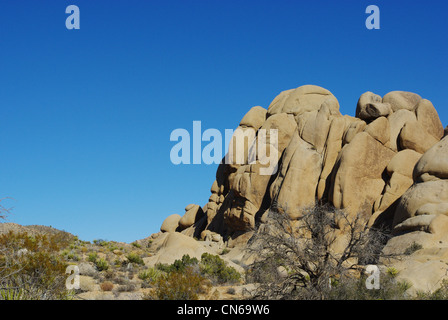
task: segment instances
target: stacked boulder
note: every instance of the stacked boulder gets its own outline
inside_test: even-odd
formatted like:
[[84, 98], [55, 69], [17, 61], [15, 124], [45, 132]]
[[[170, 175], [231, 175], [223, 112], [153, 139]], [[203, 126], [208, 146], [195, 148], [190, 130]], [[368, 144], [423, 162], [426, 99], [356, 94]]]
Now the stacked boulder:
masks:
[[[198, 206], [190, 207], [183, 216], [168, 217], [177, 232], [202, 238], [211, 234], [218, 234], [231, 246], [248, 240], [267, 211], [273, 207], [295, 219], [300, 217], [302, 209], [320, 202], [329, 203], [354, 215], [362, 212], [372, 225], [380, 222], [399, 229], [401, 224], [422, 212], [436, 211], [440, 214], [446, 214], [446, 204], [448, 195], [446, 162], [447, 154], [440, 159], [440, 151], [446, 149], [446, 138], [441, 140], [445, 133], [437, 112], [431, 102], [414, 93], [399, 91], [390, 92], [383, 97], [367, 91], [359, 99], [354, 117], [339, 113], [339, 102], [329, 90], [313, 85], [306, 85], [282, 92], [272, 101], [267, 110], [261, 107], [253, 107], [242, 119], [238, 127], [243, 133], [252, 130], [255, 134], [248, 143], [236, 145], [237, 153], [244, 153], [243, 162], [224, 161], [219, 165], [208, 203], [202, 208]], [[276, 151], [279, 156], [274, 160], [276, 169], [271, 175], [259, 174], [266, 165], [260, 161], [260, 149], [255, 147], [261, 128], [267, 131], [267, 148]], [[411, 206], [406, 198], [413, 198], [421, 194], [422, 202]], [[277, 144], [269, 134], [270, 129], [277, 129]]]
[[393, 218], [393, 236], [382, 250], [387, 254], [394, 254], [401, 255], [401, 259], [394, 261], [394, 267], [399, 271], [398, 278], [412, 283], [411, 291], [414, 293], [432, 291], [436, 290], [447, 276], [448, 264], [448, 135], [434, 145], [417, 161], [412, 173], [413, 181], [412, 186], [406, 190], [399, 200]]

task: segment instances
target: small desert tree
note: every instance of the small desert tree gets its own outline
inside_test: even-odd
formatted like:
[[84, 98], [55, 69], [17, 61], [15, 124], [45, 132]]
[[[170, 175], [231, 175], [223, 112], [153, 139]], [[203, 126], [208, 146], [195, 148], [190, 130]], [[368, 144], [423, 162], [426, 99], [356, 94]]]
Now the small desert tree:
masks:
[[296, 220], [291, 220], [288, 215], [277, 210], [270, 210], [264, 224], [260, 225], [257, 234], [253, 237], [249, 246], [249, 251], [255, 255], [256, 259], [250, 267], [248, 274], [248, 281], [256, 283], [256, 288], [252, 293], [252, 299], [326, 299], [331, 298], [331, 287], [360, 275], [360, 265], [374, 263], [378, 260], [382, 246], [387, 236], [382, 231], [369, 229], [362, 215], [350, 216], [343, 211], [335, 209], [327, 205], [319, 205], [311, 208], [304, 209], [302, 217]]

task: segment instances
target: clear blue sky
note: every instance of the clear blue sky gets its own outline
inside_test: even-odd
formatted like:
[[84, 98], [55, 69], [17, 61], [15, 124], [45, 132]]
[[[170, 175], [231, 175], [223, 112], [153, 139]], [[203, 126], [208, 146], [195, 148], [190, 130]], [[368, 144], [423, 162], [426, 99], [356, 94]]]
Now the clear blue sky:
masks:
[[[183, 214], [185, 206], [191, 203], [203, 205], [207, 202], [217, 165], [172, 165], [169, 155], [174, 143], [169, 140], [172, 129], [183, 128], [191, 131], [193, 120], [201, 120], [203, 128], [234, 129], [244, 114], [254, 105], [266, 107], [280, 91], [306, 84], [320, 85], [332, 91], [341, 103], [341, 113], [354, 115], [357, 99], [367, 90], [382, 95], [394, 90], [413, 91], [432, 101], [438, 111], [444, 126], [448, 125], [448, 40], [448, 1], [360, 0], [295, 1], [287, 0], [159, 0], [69, 0], [1, 0], [0, 9], [0, 197], [12, 197], [3, 204], [14, 208], [9, 218], [10, 223], [50, 225], [77, 234], [84, 240], [103, 239], [130, 242], [158, 231], [165, 217], [174, 213]], [[381, 9], [381, 30], [367, 30], [365, 9], [372, 3]], [[67, 30], [65, 7], [76, 4], [81, 11], [81, 30]]]

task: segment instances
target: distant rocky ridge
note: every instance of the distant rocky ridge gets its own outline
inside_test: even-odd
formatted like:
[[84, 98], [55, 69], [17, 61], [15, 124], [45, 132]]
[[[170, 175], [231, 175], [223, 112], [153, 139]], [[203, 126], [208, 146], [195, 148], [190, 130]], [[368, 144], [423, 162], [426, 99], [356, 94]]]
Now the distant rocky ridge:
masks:
[[50, 226], [37, 225], [33, 225], [23, 226], [15, 223], [3, 222], [4, 223], [0, 223], [0, 235], [9, 233], [11, 231], [15, 233], [26, 233], [30, 235], [43, 234], [57, 234], [63, 232], [73, 237], [75, 236], [65, 231], [54, 228]]
[[[380, 225], [389, 228], [394, 236], [383, 249], [389, 252], [404, 249], [416, 241], [424, 248], [409, 256], [398, 267], [402, 269], [400, 275], [414, 283], [414, 290], [433, 290], [447, 273], [448, 265], [448, 128], [444, 128], [432, 103], [417, 94], [403, 91], [393, 91], [383, 97], [368, 91], [359, 98], [355, 117], [339, 113], [339, 102], [329, 90], [313, 85], [306, 85], [298, 88], [281, 92], [272, 102], [267, 110], [259, 106], [251, 108], [241, 121], [238, 127], [243, 130], [278, 129], [278, 170], [274, 176], [259, 175], [261, 163], [225, 164], [219, 165], [208, 202], [203, 207], [195, 204], [188, 205], [183, 214], [174, 214], [166, 218], [161, 227], [161, 234], [178, 233], [197, 239], [213, 241], [227, 248], [243, 247], [256, 231], [266, 212], [274, 206], [294, 219], [300, 216], [302, 208], [318, 203], [328, 203], [352, 215], [363, 213], [371, 226]], [[244, 147], [245, 156], [249, 153], [250, 145]]]

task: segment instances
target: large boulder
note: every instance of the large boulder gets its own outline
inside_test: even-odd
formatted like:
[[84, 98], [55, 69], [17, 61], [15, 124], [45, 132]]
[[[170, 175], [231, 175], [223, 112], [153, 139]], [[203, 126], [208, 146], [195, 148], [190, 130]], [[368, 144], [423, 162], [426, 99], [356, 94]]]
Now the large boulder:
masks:
[[[297, 125], [293, 117], [285, 113], [281, 113], [270, 116], [265, 122], [259, 130], [265, 130], [266, 134], [266, 145], [257, 145], [257, 154], [255, 163], [241, 165], [229, 179], [230, 187], [229, 193], [226, 197], [228, 206], [224, 213], [224, 221], [231, 230], [250, 230], [254, 228], [255, 224], [255, 216], [261, 208], [266, 195], [269, 190], [269, 184], [273, 174], [277, 174], [278, 162], [284, 150], [290, 142], [292, 136], [296, 129]], [[265, 151], [267, 147], [270, 151], [265, 154], [271, 154], [274, 150], [278, 156], [270, 160], [274, 162], [268, 165], [260, 161], [261, 157], [260, 150]], [[271, 130], [276, 131], [275, 140], [271, 140]], [[268, 166], [276, 170], [269, 175]]]
[[387, 94], [383, 97], [382, 102], [390, 105], [393, 112], [395, 112], [401, 109], [409, 110], [410, 111], [414, 111], [416, 106], [422, 98], [417, 94], [409, 92], [401, 91], [392, 91]]
[[370, 135], [375, 139], [387, 147], [390, 146], [390, 124], [386, 117], [382, 116], [375, 119], [375, 120], [365, 127], [364, 131], [368, 133]]
[[364, 131], [356, 135], [350, 143], [344, 146], [340, 154], [340, 157], [336, 165], [333, 180], [333, 184], [330, 193], [330, 199], [336, 208], [341, 209], [346, 209], [350, 214], [354, 215], [358, 213], [373, 214], [373, 204], [381, 194], [385, 185], [382, 175], [385, 169], [395, 153]]
[[301, 138], [310, 144], [321, 154], [325, 145], [330, 127], [333, 117], [327, 105], [323, 104], [319, 110], [304, 113], [297, 117], [296, 118], [297, 123], [298, 127], [298, 133]]
[[386, 173], [389, 178], [386, 183], [383, 193], [375, 203], [374, 210], [382, 212], [391, 206], [396, 200], [400, 198], [413, 183], [413, 176], [412, 176], [415, 165], [422, 155], [412, 150], [404, 150], [395, 154], [394, 156], [388, 164], [386, 168]]
[[388, 120], [390, 124], [390, 148], [395, 151], [399, 151], [399, 137], [402, 129], [405, 124], [410, 121], [417, 121], [415, 113], [405, 109], [402, 109], [395, 112], [388, 116]]
[[446, 137], [436, 144], [423, 155], [416, 164], [413, 171], [413, 177], [416, 183], [410, 188], [406, 192], [401, 198], [394, 217], [394, 226], [402, 223], [406, 220], [418, 215], [440, 215], [438, 214], [448, 215], [448, 164], [447, 160], [448, 148], [448, 138]]
[[448, 192], [448, 180], [437, 180], [414, 184], [411, 188], [409, 188], [401, 198], [395, 212], [394, 221], [394, 227], [404, 221], [417, 215], [430, 214], [443, 214], [448, 215]]
[[178, 214], [173, 214], [169, 216], [163, 221], [163, 222], [160, 228], [160, 231], [163, 232], [175, 232], [179, 225], [179, 220], [180, 222], [181, 216]]
[[250, 127], [256, 129], [256, 130], [262, 126], [266, 119], [267, 111], [267, 110], [260, 106], [255, 106], [249, 110], [240, 122], [239, 126], [244, 127]]
[[368, 124], [364, 121], [360, 119], [353, 117], [345, 115], [343, 118], [345, 122], [345, 131], [343, 137], [343, 145], [349, 144], [355, 136], [359, 133], [364, 131], [367, 125]]
[[294, 219], [299, 217], [303, 207], [311, 206], [315, 204], [316, 193], [322, 166], [322, 158], [314, 146], [303, 140], [296, 131], [290, 143], [285, 151], [280, 171], [278, 176], [271, 186], [271, 199], [275, 200], [280, 211], [285, 211]]
[[400, 149], [411, 149], [423, 154], [439, 141], [426, 131], [424, 127], [417, 121], [409, 121], [404, 124], [399, 135], [399, 143]]
[[[448, 153], [448, 139], [446, 137], [434, 145], [422, 156], [417, 161], [412, 172], [414, 183], [398, 200], [393, 219], [393, 238], [389, 240], [382, 251], [387, 254], [398, 254], [403, 258], [393, 261], [393, 265], [399, 272], [399, 279], [409, 281], [412, 285], [410, 292], [415, 294], [419, 291], [434, 291], [439, 287], [443, 279], [447, 279], [446, 266], [448, 262], [448, 163], [446, 160]], [[390, 163], [395, 172], [399, 172], [409, 177], [411, 165], [402, 165], [407, 162], [413, 163], [418, 156], [411, 161], [411, 155], [408, 150], [404, 150], [409, 154]], [[428, 103], [422, 100], [419, 105]]]
[[185, 209], [185, 213], [179, 221], [178, 224], [180, 230], [183, 230], [193, 225], [197, 222], [204, 217], [204, 213], [202, 209], [199, 205], [193, 204], [189, 204]]
[[356, 117], [365, 120], [372, 120], [378, 118], [382, 116], [386, 117], [393, 112], [391, 107], [389, 103], [383, 103], [381, 96], [375, 94], [371, 92], [365, 92], [360, 98], [357, 105], [356, 112]]
[[425, 130], [429, 134], [437, 140], [439, 140], [443, 137], [444, 133], [444, 129], [437, 112], [432, 103], [429, 100], [423, 99], [416, 105], [415, 111], [417, 118], [417, 120]]
[[153, 245], [156, 254], [143, 259], [146, 265], [152, 267], [159, 263], [166, 264], [172, 264], [176, 259], [181, 259], [183, 255], [189, 255], [190, 257], [199, 259], [203, 253], [208, 251], [203, 244], [190, 237], [177, 232], [172, 232], [159, 235], [154, 241]]
[[322, 169], [320, 174], [318, 186], [317, 191], [317, 200], [320, 201], [328, 197], [328, 191], [330, 187], [331, 183], [331, 173], [333, 169], [338, 158], [339, 153], [342, 148], [343, 144], [343, 139], [346, 127], [346, 120], [342, 117], [333, 117], [330, 126], [324, 148], [322, 156]]
[[440, 179], [448, 179], [448, 137], [445, 137], [440, 141], [430, 148], [421, 158], [416, 165], [413, 174], [414, 180], [418, 181], [423, 182]]
[[[154, 251], [154, 254], [148, 257], [142, 259], [147, 267], [153, 267], [158, 264], [171, 264], [176, 260], [180, 260], [184, 255], [188, 255], [192, 258], [197, 258], [200, 262], [202, 254], [207, 253], [214, 255], [219, 254], [223, 250], [218, 242], [198, 241], [193, 238], [177, 232], [171, 233], [163, 233], [154, 238], [150, 249]], [[226, 262], [226, 264], [234, 268], [239, 272], [244, 272], [243, 268], [228, 259], [224, 256], [220, 257]]]
[[339, 104], [337, 100], [330, 91], [315, 85], [305, 85], [295, 89], [288, 90], [282, 92], [273, 100], [268, 109], [268, 116], [280, 113], [285, 113], [292, 114], [295, 116], [299, 115], [305, 112], [316, 111], [320, 109], [323, 103], [326, 104], [332, 114], [339, 114]]

